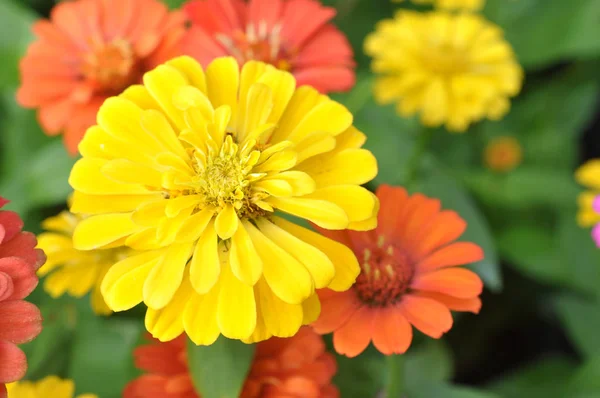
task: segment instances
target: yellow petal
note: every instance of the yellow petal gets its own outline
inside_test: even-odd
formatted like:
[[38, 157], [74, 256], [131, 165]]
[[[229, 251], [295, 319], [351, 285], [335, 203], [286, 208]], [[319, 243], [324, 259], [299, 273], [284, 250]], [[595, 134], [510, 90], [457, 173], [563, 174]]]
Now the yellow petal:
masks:
[[324, 200], [297, 198], [296, 197], [286, 198], [269, 197], [267, 202], [277, 209], [295, 216], [306, 219], [314, 223], [323, 228], [336, 230], [341, 229], [345, 229], [348, 225], [348, 217], [344, 210], [335, 204]]
[[267, 120], [268, 123], [278, 124], [294, 93], [296, 85], [295, 79], [291, 73], [282, 71], [272, 67], [268, 67], [265, 73], [261, 75], [258, 81], [271, 89], [273, 101], [273, 108]]
[[302, 303], [303, 315], [303, 319], [302, 324], [305, 325], [311, 324], [317, 320], [319, 316], [321, 311], [321, 307], [319, 298], [317, 294], [313, 294], [306, 300]]
[[128, 184], [141, 184], [159, 189], [162, 187], [162, 176], [160, 172], [151, 167], [124, 159], [116, 159], [109, 161], [103, 165], [100, 171], [103, 175], [116, 182]]
[[334, 101], [328, 101], [314, 107], [295, 127], [286, 139], [295, 142], [300, 142], [314, 132], [321, 131], [328, 133], [334, 136], [343, 132], [352, 125], [353, 118], [351, 113], [342, 105]]
[[273, 171], [282, 171], [287, 170], [293, 167], [297, 164], [297, 153], [293, 150], [283, 150], [272, 155], [262, 163], [253, 168], [253, 172], [258, 173]]
[[215, 220], [215, 228], [220, 238], [224, 240], [231, 238], [238, 228], [239, 222], [236, 212], [234, 208], [231, 204], [228, 204], [220, 211]]
[[357, 149], [363, 146], [366, 141], [366, 135], [353, 126], [351, 126], [341, 134], [335, 137], [336, 139], [335, 151], [340, 151], [346, 149]]
[[136, 183], [121, 183], [113, 180], [104, 175], [101, 170], [108, 162], [105, 160], [94, 158], [82, 158], [76, 162], [71, 172], [69, 179], [69, 184], [76, 190], [87, 194], [112, 195], [126, 195], [149, 194], [152, 193], [140, 184]]
[[186, 264], [190, 257], [193, 246], [189, 243], [178, 244], [180, 243], [169, 246], [157, 265], [153, 268], [145, 282], [143, 288], [144, 301], [147, 306], [154, 309], [159, 309], [165, 307], [173, 297], [175, 293], [181, 284]]
[[89, 250], [101, 248], [142, 229], [142, 228], [134, 223], [131, 218], [131, 213], [110, 213], [92, 216], [81, 221], [74, 232], [73, 239], [74, 247], [79, 250]]
[[334, 185], [354, 184], [359, 185], [370, 181], [376, 176], [378, 171], [376, 159], [370, 151], [363, 149], [348, 149], [340, 152], [331, 157], [326, 154], [311, 158], [296, 167], [301, 171], [304, 171], [311, 175], [319, 187]]
[[304, 228], [278, 217], [271, 218], [275, 224], [307, 243], [315, 247], [327, 255], [332, 262], [335, 268], [335, 276], [328, 288], [337, 291], [345, 291], [354, 283], [360, 271], [357, 259], [352, 251], [347, 246], [327, 238], [319, 234]]
[[268, 176], [262, 179], [260, 182], [272, 180], [282, 180], [288, 183], [292, 189], [293, 196], [301, 196], [309, 194], [315, 191], [316, 185], [313, 179], [306, 173], [298, 171], [291, 170], [275, 174], [272, 177]]
[[142, 112], [140, 120], [142, 127], [146, 133], [160, 143], [162, 147], [183, 159], [188, 159], [188, 155], [186, 151], [183, 147], [171, 125], [162, 112], [154, 110], [146, 110]]
[[182, 74], [185, 76], [190, 83], [204, 93], [208, 92], [207, 91], [206, 84], [206, 79], [202, 67], [196, 60], [191, 57], [187, 56], [181, 56], [170, 60], [166, 62], [166, 64], [175, 68]]
[[209, 223], [212, 219], [215, 211], [211, 208], [206, 208], [187, 218], [187, 219], [182, 225], [177, 235], [176, 240], [182, 242], [197, 240], [201, 235], [204, 231]]
[[212, 222], [205, 229], [195, 247], [190, 266], [190, 280], [195, 291], [200, 294], [204, 294], [211, 290], [218, 280], [221, 270], [221, 266], [219, 257], [218, 238]]
[[151, 333], [153, 337], [163, 342], [172, 340], [182, 334], [184, 330], [183, 316], [187, 305], [193, 293], [189, 280], [184, 278], [179, 288], [167, 306], [159, 310], [148, 308], [145, 319], [145, 325], [147, 330]]
[[132, 85], [119, 95], [120, 98], [126, 99], [134, 103], [143, 110], [148, 109], [160, 109], [160, 105], [154, 100], [147, 89], [141, 83], [136, 85]]
[[189, 207], [187, 209], [183, 210], [178, 214], [174, 217], [170, 218], [165, 217], [159, 222], [156, 233], [156, 239], [158, 243], [162, 246], [166, 246], [171, 244], [175, 242], [176, 237], [186, 221], [188, 220], [191, 215], [193, 208]]
[[362, 221], [368, 219], [373, 215], [373, 211], [377, 202], [377, 197], [365, 188], [355, 185], [336, 185], [318, 189], [313, 193], [306, 196], [306, 198], [317, 199], [333, 203], [344, 210], [347, 215], [350, 222]]
[[228, 263], [223, 263], [217, 311], [217, 321], [222, 334], [226, 337], [233, 339], [247, 339], [253, 332], [256, 326], [256, 321], [257, 315], [253, 287], [245, 284], [236, 278], [231, 271]]
[[248, 221], [239, 224], [237, 231], [232, 237], [229, 258], [230, 263], [233, 274], [241, 281], [246, 284], [252, 286], [256, 283], [262, 274], [262, 261], [257, 252], [244, 226]]
[[275, 294], [284, 301], [291, 304], [299, 304], [311, 295], [314, 290], [314, 286], [312, 278], [306, 268], [291, 255], [268, 238], [249, 222], [246, 227], [248, 233], [251, 238], [253, 243], [263, 262], [263, 274], [267, 282]]
[[334, 277], [335, 273], [335, 269], [330, 259], [323, 252], [299, 239], [271, 222], [264, 219], [258, 219], [257, 225], [262, 233], [274, 243], [291, 255], [307, 269], [313, 279], [316, 288], [323, 288], [329, 285]]
[[207, 85], [209, 98], [215, 109], [222, 105], [228, 105], [232, 113], [232, 119], [229, 127], [234, 127], [237, 113], [237, 104], [239, 81], [239, 65], [233, 57], [222, 57], [216, 59], [210, 63], [206, 70]]
[[174, 217], [183, 211], [202, 203], [204, 198], [200, 195], [184, 195], [168, 200], [167, 205], [165, 209], [165, 213], [167, 217]]
[[[261, 75], [264, 74], [268, 67], [265, 63], [253, 60], [250, 60], [243, 65], [240, 76], [239, 95], [239, 105], [240, 109], [246, 109], [248, 100], [248, 93], [250, 89], [256, 82]], [[236, 132], [242, 131], [245, 120], [240, 117], [237, 122]], [[243, 142], [239, 138], [237, 142]]]
[[164, 199], [161, 193], [157, 193], [142, 195], [89, 195], [76, 190], [72, 197], [72, 204], [70, 208], [71, 212], [76, 213], [94, 214], [128, 212], [132, 211], [144, 204]]
[[301, 86], [294, 92], [278, 124], [279, 126], [271, 138], [270, 142], [275, 144], [288, 139], [289, 135], [293, 130], [311, 110], [319, 104], [330, 101], [328, 97], [319, 93], [317, 90], [310, 86]]
[[166, 208], [170, 200], [161, 200], [150, 202], [143, 204], [136, 209], [132, 214], [132, 220], [137, 224], [141, 226], [150, 227], [155, 227], [159, 224], [162, 219], [166, 217]]
[[578, 183], [585, 186], [596, 189], [600, 189], [600, 159], [594, 159], [587, 162], [578, 169], [575, 174], [575, 177]]
[[185, 330], [191, 340], [197, 345], [211, 345], [216, 341], [220, 334], [220, 330], [217, 321], [217, 311], [219, 292], [219, 286], [215, 285], [207, 294], [202, 295], [193, 293], [185, 309], [183, 320]]
[[239, 143], [245, 143], [247, 138], [257, 138], [250, 136], [250, 133], [256, 129], [257, 127], [265, 124], [273, 108], [273, 96], [270, 88], [264, 84], [256, 83], [249, 88], [246, 109], [240, 109], [239, 116], [244, 122], [241, 130], [237, 132], [237, 138]]
[[330, 134], [326, 132], [321, 132], [317, 131], [307, 136], [295, 146], [298, 156], [297, 162], [299, 163], [311, 157], [324, 153], [332, 151], [336, 146], [336, 139]]
[[154, 164], [151, 153], [147, 153], [142, 150], [130, 151], [131, 144], [118, 137], [113, 136], [108, 133], [97, 124], [87, 129], [83, 139], [79, 145], [79, 152], [85, 158], [100, 158], [109, 160], [116, 159], [127, 159], [139, 163], [151, 166]]
[[160, 258], [160, 252], [147, 252], [126, 258], [113, 265], [107, 272], [101, 283], [101, 291], [107, 305], [114, 311], [123, 311], [131, 308], [143, 301], [143, 285], [153, 267], [157, 264]]
[[145, 74], [143, 78], [144, 84], [147, 89], [156, 102], [160, 105], [161, 109], [169, 118], [172, 123], [180, 130], [185, 129], [185, 124], [182, 111], [176, 108], [173, 102], [174, 95], [183, 87], [188, 85], [188, 82], [183, 74], [173, 67], [166, 65], [160, 65], [153, 70]]
[[252, 186], [253, 189], [266, 192], [271, 195], [278, 197], [285, 197], [292, 196], [293, 192], [292, 186], [286, 181], [278, 179], [265, 179], [255, 182]]

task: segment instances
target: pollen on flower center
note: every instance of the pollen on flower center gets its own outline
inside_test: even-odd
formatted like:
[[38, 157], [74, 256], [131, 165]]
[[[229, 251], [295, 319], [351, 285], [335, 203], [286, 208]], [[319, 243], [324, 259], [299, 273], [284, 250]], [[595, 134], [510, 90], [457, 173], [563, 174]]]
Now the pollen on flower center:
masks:
[[380, 237], [378, 245], [365, 248], [362, 254], [361, 265], [362, 271], [358, 277], [354, 287], [357, 292], [359, 298], [368, 305], [373, 306], [386, 306], [395, 302], [406, 292], [414, 275], [414, 267], [405, 253], [401, 249], [390, 244], [386, 246], [383, 243], [383, 239]]
[[96, 46], [94, 50], [84, 58], [82, 69], [82, 74], [88, 79], [92, 80], [97, 84], [100, 91], [106, 94], [114, 94], [121, 91], [126, 87], [134, 83], [139, 79], [140, 75], [139, 65], [137, 65], [134, 53], [130, 43], [124, 40], [116, 40], [112, 42]]

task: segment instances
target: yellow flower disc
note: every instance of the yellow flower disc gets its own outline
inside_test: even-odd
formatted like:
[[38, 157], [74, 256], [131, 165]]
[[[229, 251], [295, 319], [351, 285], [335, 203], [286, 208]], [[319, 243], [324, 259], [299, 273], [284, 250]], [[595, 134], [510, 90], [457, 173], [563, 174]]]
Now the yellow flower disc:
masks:
[[38, 382], [23, 381], [7, 384], [8, 396], [10, 398], [75, 398], [99, 398], [94, 394], [82, 394], [75, 396], [75, 383], [71, 380], [63, 380], [55, 376], [48, 376]]
[[83, 157], [74, 165], [69, 182], [75, 190], [72, 211], [93, 214], [81, 222], [73, 235], [76, 249], [92, 250], [121, 243], [141, 252], [111, 266], [102, 283], [102, 293], [110, 309], [124, 311], [143, 301], [148, 307], [145, 327], [160, 340], [171, 340], [184, 331], [198, 344], [212, 344], [219, 335], [254, 342], [274, 336], [288, 337], [318, 316], [320, 309], [315, 288], [349, 289], [359, 272], [357, 260], [348, 248], [280, 217], [281, 212], [307, 220], [323, 228], [364, 230], [376, 227], [377, 197], [359, 185], [370, 181], [377, 173], [376, 159], [362, 147], [366, 137], [352, 126], [352, 116], [346, 108], [306, 85], [297, 89], [293, 75], [260, 62], [247, 62], [241, 70], [233, 57], [218, 58], [204, 70], [190, 57], [179, 57], [144, 75], [144, 85], [132, 86], [121, 95], [106, 100], [97, 116], [98, 125], [90, 128], [79, 148]]
[[431, 127], [445, 125], [448, 130], [458, 132], [465, 131], [471, 123], [487, 118], [494, 120], [500, 119], [510, 108], [509, 98], [516, 95], [521, 89], [523, 71], [516, 61], [512, 48], [504, 39], [501, 29], [479, 16], [471, 14], [454, 14], [441, 11], [422, 13], [399, 11], [393, 19], [380, 22], [375, 32], [368, 36], [365, 43], [365, 51], [373, 57], [372, 68], [378, 76], [374, 90], [375, 98], [381, 103], [397, 102], [397, 112], [406, 118], [419, 112], [423, 125]]

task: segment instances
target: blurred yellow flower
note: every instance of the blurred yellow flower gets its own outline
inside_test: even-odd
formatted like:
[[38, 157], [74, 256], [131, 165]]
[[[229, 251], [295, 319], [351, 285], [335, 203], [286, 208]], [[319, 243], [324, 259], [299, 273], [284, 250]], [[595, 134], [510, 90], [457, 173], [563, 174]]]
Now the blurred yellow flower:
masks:
[[[412, 0], [413, 3], [420, 4], [433, 4], [437, 8], [451, 10], [479, 10], [483, 8], [485, 0]], [[394, 2], [400, 2], [403, 0], [397, 0]]]
[[[600, 159], [594, 159], [588, 161], [577, 170], [575, 174], [575, 178], [578, 183], [589, 189], [589, 190], [581, 193], [578, 198], [579, 210], [577, 217], [579, 225], [583, 227], [590, 227], [594, 226], [600, 222], [600, 200], [597, 199], [600, 195]], [[594, 236], [595, 240], [600, 244], [600, 229], [598, 232], [598, 239]]]
[[82, 394], [75, 396], [75, 386], [73, 381], [69, 380], [63, 380], [55, 376], [48, 376], [38, 382], [23, 381], [7, 384], [8, 398], [94, 398], [99, 398], [94, 394]]
[[378, 76], [374, 89], [375, 98], [381, 103], [397, 102], [397, 112], [406, 118], [419, 112], [423, 124], [430, 127], [445, 125], [449, 131], [464, 132], [470, 124], [484, 118], [499, 120], [510, 108], [509, 98], [520, 92], [523, 75], [523, 71], [516, 61], [512, 48], [504, 39], [501, 29], [479, 16], [470, 14], [453, 14], [441, 11], [426, 13], [418, 13], [410, 11], [399, 11], [394, 19], [381, 21], [377, 26], [376, 31], [368, 36], [365, 43], [365, 51], [373, 57], [372, 68]]
[[82, 221], [74, 232], [75, 248], [86, 251], [123, 243], [141, 253], [119, 262], [110, 268], [102, 284], [102, 293], [111, 310], [124, 311], [143, 301], [147, 305], [146, 328], [161, 341], [176, 339], [184, 330], [196, 344], [211, 344], [220, 336], [254, 342], [274, 336], [289, 337], [318, 316], [320, 305], [314, 289], [327, 287], [340, 291], [349, 289], [360, 271], [357, 260], [348, 248], [279, 217], [280, 212], [308, 220], [325, 229], [369, 230], [376, 226], [377, 197], [359, 185], [369, 181], [378, 173], [375, 157], [362, 147], [366, 137], [352, 126], [353, 117], [346, 108], [306, 85], [297, 89], [293, 75], [253, 60], [240, 68], [232, 57], [217, 58], [205, 70], [190, 57], [179, 57], [144, 75], [144, 85], [137, 85], [103, 103], [98, 115], [98, 125], [89, 129], [79, 148], [83, 157], [74, 165], [69, 182], [76, 191], [71, 211], [94, 215]]
[[52, 297], [56, 298], [66, 293], [78, 298], [91, 291], [91, 304], [94, 311], [101, 315], [107, 315], [112, 312], [105, 303], [100, 291], [101, 282], [109, 268], [115, 263], [125, 258], [132, 253], [131, 249], [121, 247], [101, 249], [89, 251], [82, 251], [74, 248], [72, 236], [76, 227], [83, 218], [82, 216], [73, 214], [67, 211], [63, 211], [58, 216], [47, 218], [41, 226], [47, 231], [38, 236], [38, 246], [47, 254], [47, 261], [38, 271], [38, 275], [43, 276], [51, 274], [45, 278], [44, 288]]
[[484, 163], [491, 170], [499, 172], [506, 172], [514, 169], [521, 163], [523, 155], [521, 146], [518, 140], [513, 137], [507, 136], [493, 138], [487, 145], [484, 152]]

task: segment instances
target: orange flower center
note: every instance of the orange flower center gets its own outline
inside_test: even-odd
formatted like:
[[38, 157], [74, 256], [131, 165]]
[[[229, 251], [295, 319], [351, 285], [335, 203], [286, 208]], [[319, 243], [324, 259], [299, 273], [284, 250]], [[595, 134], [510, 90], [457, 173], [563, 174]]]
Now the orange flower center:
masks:
[[359, 298], [368, 305], [382, 307], [394, 303], [399, 300], [407, 290], [414, 275], [414, 266], [405, 253], [397, 247], [390, 245], [385, 246], [381, 236], [377, 246], [369, 247], [364, 249], [362, 255], [362, 262], [361, 266], [362, 270], [354, 286]]
[[126, 87], [139, 81], [141, 74], [140, 69], [131, 45], [125, 40], [119, 39], [110, 43], [97, 46], [84, 60], [82, 67], [82, 72], [83, 76], [97, 85], [98, 91], [108, 95], [118, 94]]
[[217, 38], [222, 45], [242, 64], [250, 60], [256, 60], [271, 64], [279, 69], [288, 71], [292, 68], [289, 59], [289, 55], [282, 46], [280, 32], [282, 26], [278, 24], [269, 30], [266, 24], [263, 20], [259, 25], [248, 24], [245, 32], [240, 30], [234, 32], [231, 37], [218, 34]]

